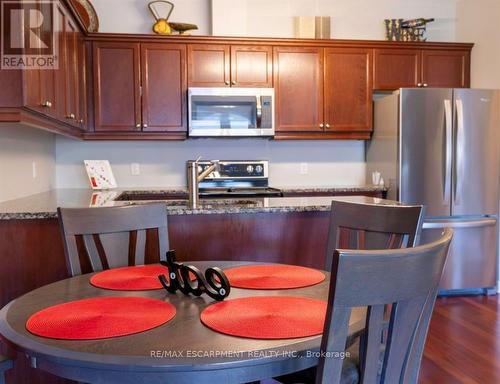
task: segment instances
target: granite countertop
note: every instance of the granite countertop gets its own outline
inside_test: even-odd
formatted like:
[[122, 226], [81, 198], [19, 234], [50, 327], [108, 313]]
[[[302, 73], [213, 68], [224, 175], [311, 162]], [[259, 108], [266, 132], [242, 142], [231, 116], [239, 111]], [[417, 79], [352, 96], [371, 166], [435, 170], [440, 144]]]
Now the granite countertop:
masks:
[[[168, 193], [174, 195], [182, 195], [187, 192], [183, 189], [154, 189], [148, 190], [116, 189], [108, 191], [94, 191], [87, 189], [56, 189], [26, 197], [0, 203], [0, 220], [35, 219], [44, 219], [57, 218], [57, 207], [74, 208], [115, 206], [122, 206], [157, 201], [163, 201], [169, 215], [212, 214], [278, 212], [293, 212], [326, 211], [330, 210], [331, 201], [335, 199], [361, 201], [368, 203], [385, 204], [394, 204], [395, 202], [370, 197], [358, 196], [335, 197], [331, 196], [290, 197], [250, 198], [216, 199], [202, 199], [198, 209], [188, 208], [186, 199], [178, 198], [141, 201], [118, 201], [114, 200], [122, 193], [126, 192], [130, 194], [139, 193], [153, 194]], [[310, 193], [314, 192], [329, 193], [346, 193], [385, 191], [384, 187], [369, 186], [361, 187], [303, 188], [283, 188], [283, 193]]]

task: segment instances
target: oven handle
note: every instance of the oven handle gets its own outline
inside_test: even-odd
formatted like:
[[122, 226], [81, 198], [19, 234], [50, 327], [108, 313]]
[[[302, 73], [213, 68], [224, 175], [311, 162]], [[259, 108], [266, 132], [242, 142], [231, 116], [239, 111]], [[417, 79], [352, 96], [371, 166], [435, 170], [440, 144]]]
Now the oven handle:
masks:
[[261, 96], [256, 96], [256, 124], [257, 128], [261, 128], [262, 122], [262, 107]]

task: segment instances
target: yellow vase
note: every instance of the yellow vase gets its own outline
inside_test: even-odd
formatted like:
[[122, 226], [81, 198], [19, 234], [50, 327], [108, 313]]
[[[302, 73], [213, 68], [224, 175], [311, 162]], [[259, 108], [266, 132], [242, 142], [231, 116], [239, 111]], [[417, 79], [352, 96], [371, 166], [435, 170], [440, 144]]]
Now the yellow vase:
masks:
[[169, 24], [166, 19], [158, 19], [156, 23], [154, 24], [153, 29], [154, 32], [161, 35], [169, 35], [173, 32]]

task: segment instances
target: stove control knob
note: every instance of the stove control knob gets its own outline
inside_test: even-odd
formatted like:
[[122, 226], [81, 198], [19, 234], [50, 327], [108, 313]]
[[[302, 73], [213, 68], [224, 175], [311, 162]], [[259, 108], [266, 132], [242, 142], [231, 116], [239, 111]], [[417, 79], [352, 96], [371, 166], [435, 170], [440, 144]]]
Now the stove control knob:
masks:
[[257, 165], [255, 169], [258, 174], [262, 173], [263, 171], [263, 167], [261, 165]]
[[253, 173], [254, 169], [255, 168], [251, 165], [248, 165], [246, 169], [249, 174]]

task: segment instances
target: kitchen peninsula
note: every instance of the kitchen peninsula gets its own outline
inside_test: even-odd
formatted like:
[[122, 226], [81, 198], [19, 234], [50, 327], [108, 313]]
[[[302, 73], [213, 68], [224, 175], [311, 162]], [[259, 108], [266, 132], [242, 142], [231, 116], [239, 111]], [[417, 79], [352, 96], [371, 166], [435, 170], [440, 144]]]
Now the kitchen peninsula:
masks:
[[[90, 190], [80, 189], [60, 189], [6, 202], [0, 204], [0, 262], [7, 267], [0, 270], [0, 298], [2, 305], [34, 288], [68, 277], [57, 215], [57, 207], [68, 207], [79, 208], [102, 205], [107, 206], [124, 205], [146, 202], [138, 200], [114, 200], [121, 196], [143, 195], [147, 192], [150, 201], [154, 201], [154, 195], [167, 192], [174, 198], [164, 201], [169, 217], [169, 235], [171, 248], [176, 250], [179, 260], [242, 260], [280, 262], [316, 267], [323, 266], [331, 201], [336, 198], [372, 201], [384, 196], [385, 188], [368, 186], [364, 187], [303, 189], [284, 189], [283, 194], [289, 197], [238, 199], [205, 199], [198, 210], [191, 210], [182, 196], [187, 193], [182, 190], [170, 191], [154, 190], [150, 191], [130, 191], [118, 190], [94, 193]], [[155, 260], [158, 250], [153, 246], [155, 235], [152, 230], [146, 237], [147, 248], [146, 262]]]

